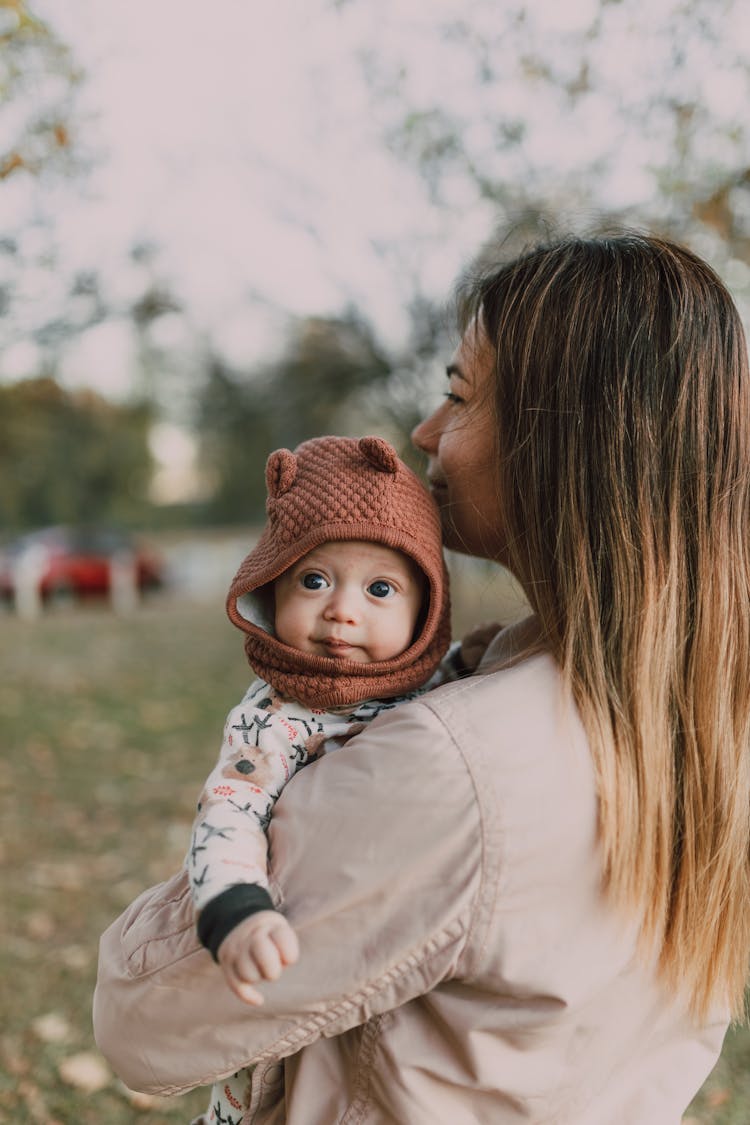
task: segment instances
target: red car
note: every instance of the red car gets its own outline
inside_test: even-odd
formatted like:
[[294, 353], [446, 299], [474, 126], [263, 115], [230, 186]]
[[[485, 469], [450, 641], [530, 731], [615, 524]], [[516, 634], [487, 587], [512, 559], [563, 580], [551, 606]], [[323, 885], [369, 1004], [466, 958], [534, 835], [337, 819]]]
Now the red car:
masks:
[[163, 569], [160, 560], [152, 553], [145, 550], [132, 536], [119, 530], [63, 527], [53, 527], [32, 532], [17, 539], [0, 549], [0, 598], [15, 599], [22, 586], [29, 588], [44, 602], [56, 599], [109, 594], [118, 581], [128, 581], [138, 592], [163, 585]]

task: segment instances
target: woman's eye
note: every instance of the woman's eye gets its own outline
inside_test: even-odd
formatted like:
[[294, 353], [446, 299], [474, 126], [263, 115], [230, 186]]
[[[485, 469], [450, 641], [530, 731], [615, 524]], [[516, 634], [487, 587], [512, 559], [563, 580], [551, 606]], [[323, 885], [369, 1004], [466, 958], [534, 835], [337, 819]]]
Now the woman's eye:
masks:
[[385, 598], [391, 595], [394, 591], [394, 587], [387, 580], [375, 580], [368, 588], [368, 592], [373, 596], [377, 598]]
[[302, 584], [306, 589], [313, 590], [317, 590], [325, 588], [327, 586], [327, 582], [325, 578], [322, 574], [315, 572], [308, 572], [302, 578]]
[[444, 397], [452, 404], [460, 404], [464, 402], [463, 398], [452, 391], [444, 392]]

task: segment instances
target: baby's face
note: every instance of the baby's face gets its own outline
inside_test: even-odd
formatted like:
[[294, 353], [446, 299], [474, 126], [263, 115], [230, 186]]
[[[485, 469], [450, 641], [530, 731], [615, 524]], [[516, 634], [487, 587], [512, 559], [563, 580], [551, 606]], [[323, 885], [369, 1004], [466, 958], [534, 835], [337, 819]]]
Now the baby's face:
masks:
[[275, 581], [275, 635], [286, 644], [306, 652], [363, 663], [377, 662], [394, 658], [410, 646], [422, 602], [424, 582], [416, 565], [401, 552], [370, 542], [347, 541], [326, 543], [310, 552]]

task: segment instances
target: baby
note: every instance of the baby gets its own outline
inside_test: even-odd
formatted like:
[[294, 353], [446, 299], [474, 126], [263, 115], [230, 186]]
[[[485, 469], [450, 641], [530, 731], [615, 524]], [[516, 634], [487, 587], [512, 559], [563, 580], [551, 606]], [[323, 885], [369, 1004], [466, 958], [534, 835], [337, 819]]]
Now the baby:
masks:
[[[260, 676], [227, 718], [219, 760], [202, 793], [187, 861], [201, 941], [219, 963], [229, 987], [249, 1005], [263, 1002], [255, 983], [274, 979], [299, 956], [297, 937], [289, 922], [275, 909], [268, 889], [266, 833], [274, 804], [285, 784], [302, 766], [343, 743], [383, 711], [415, 696], [435, 676], [450, 639], [449, 599], [438, 512], [428, 492], [384, 439], [323, 437], [271, 454], [266, 467], [268, 521], [256, 546], [244, 560], [230, 588], [227, 604], [229, 618], [246, 633], [245, 647], [249, 663]], [[237, 1122], [250, 1097], [251, 1072], [245, 1071], [214, 1087], [210, 1114], [199, 1120]], [[441, 682], [463, 672], [457, 647], [441, 673]]]

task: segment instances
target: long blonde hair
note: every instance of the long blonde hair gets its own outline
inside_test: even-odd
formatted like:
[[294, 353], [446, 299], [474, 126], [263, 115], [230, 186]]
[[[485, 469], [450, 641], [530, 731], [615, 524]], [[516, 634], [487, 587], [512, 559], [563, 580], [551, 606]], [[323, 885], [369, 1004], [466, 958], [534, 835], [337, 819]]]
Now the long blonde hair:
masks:
[[715, 1004], [741, 1013], [750, 949], [750, 382], [744, 331], [732, 299], [712, 268], [689, 251], [662, 239], [629, 233], [611, 237], [569, 239], [536, 249], [490, 273], [474, 285], [467, 308], [479, 317], [496, 353], [496, 394], [501, 488], [511, 568], [520, 579], [572, 690], [589, 736], [598, 782], [604, 887], [614, 902], [640, 921], [643, 952], [656, 950], [662, 980], [674, 991], [684, 990], [695, 1018], [704, 1018]]

